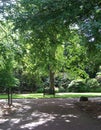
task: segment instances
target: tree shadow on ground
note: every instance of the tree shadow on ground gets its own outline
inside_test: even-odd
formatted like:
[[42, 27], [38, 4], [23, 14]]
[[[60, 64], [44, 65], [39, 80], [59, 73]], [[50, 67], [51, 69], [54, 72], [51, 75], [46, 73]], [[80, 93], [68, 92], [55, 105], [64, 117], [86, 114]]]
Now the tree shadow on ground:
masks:
[[[75, 101], [64, 99], [32, 99], [29, 100], [14, 100], [13, 106], [10, 108], [9, 108], [6, 106], [2, 108], [1, 106], [1, 110], [2, 112], [0, 116], [0, 130], [40, 130], [68, 130], [66, 129], [73, 130], [79, 130], [79, 128], [83, 130], [88, 130], [90, 129], [95, 130], [100, 130], [99, 127], [98, 123], [97, 126], [91, 126], [92, 122], [93, 121], [87, 118], [89, 117], [87, 117], [81, 113], [75, 105]], [[4, 105], [4, 101], [0, 104]], [[87, 125], [88, 123], [89, 127]]]

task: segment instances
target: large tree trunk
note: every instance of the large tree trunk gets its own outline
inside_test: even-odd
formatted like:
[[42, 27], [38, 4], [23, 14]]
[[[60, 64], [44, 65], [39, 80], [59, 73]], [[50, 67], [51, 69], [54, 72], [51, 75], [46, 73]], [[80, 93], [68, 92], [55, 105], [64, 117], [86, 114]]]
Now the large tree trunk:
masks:
[[[56, 62], [55, 58], [55, 54], [57, 47], [54, 42], [56, 40], [52, 39], [51, 41], [52, 45], [50, 51], [49, 58], [51, 63], [49, 65], [49, 70], [50, 84], [49, 85], [50, 89], [50, 93], [54, 95], [55, 97], [55, 93], [54, 82], [54, 78], [55, 72], [54, 71], [55, 67], [54, 69], [55, 65], [55, 61]], [[54, 43], [54, 44], [53, 45], [53, 43]]]
[[54, 81], [54, 74], [56, 74], [52, 71], [51, 67], [49, 71], [50, 82], [49, 86], [50, 88], [50, 94], [56, 95], [55, 94]]

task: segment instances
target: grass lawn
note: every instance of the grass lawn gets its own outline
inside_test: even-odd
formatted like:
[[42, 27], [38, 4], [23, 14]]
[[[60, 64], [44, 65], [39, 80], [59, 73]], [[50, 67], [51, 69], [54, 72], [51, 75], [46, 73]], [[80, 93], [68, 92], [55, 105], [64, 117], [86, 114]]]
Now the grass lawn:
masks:
[[[56, 93], [55, 98], [79, 98], [81, 96], [94, 97], [101, 97], [101, 93]], [[35, 93], [33, 94], [13, 94], [13, 98], [16, 99], [29, 99], [29, 98], [31, 99], [36, 98], [34, 99], [43, 98], [54, 98], [54, 96], [52, 95], [45, 95], [44, 97], [42, 93]], [[5, 94], [1, 94], [0, 97], [0, 99], [7, 99], [7, 95]]]

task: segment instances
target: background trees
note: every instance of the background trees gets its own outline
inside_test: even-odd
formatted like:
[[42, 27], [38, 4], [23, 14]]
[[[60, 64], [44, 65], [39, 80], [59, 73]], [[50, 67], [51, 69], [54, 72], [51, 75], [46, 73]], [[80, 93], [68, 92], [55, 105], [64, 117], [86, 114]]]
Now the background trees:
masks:
[[[3, 47], [5, 45], [10, 46], [10, 49], [6, 48], [5, 55], [9, 55], [8, 53], [10, 53], [9, 57], [13, 63], [12, 71], [14, 70], [15, 75], [20, 81], [20, 85], [19, 87], [21, 91], [23, 87], [27, 90], [28, 86], [33, 90], [38, 86], [42, 85], [43, 79], [47, 80], [46, 77], [49, 77], [50, 81], [50, 87], [53, 92], [55, 84], [54, 79], [57, 75], [66, 74], [69, 80], [71, 80], [80, 78], [85, 79], [89, 77], [93, 78], [95, 77], [100, 65], [100, 34], [101, 30], [100, 19], [100, 1], [96, 1], [92, 0], [93, 1], [81, 0], [77, 1], [73, 0], [54, 0], [56, 1], [48, 0], [43, 1], [39, 0], [30, 1], [32, 0], [22, 0], [18, 1], [7, 1], [2, 4], [2, 21], [3, 25], [6, 21], [5, 28], [7, 25], [8, 32], [6, 37], [5, 31], [1, 25], [1, 30], [3, 35], [1, 37], [5, 40], [7, 44], [3, 43]], [[3, 54], [2, 54], [1, 59], [1, 65], [3, 65]], [[11, 41], [9, 45], [7, 41]], [[3, 53], [4, 48], [0, 52]], [[9, 38], [9, 40], [5, 39]], [[4, 34], [4, 39], [3, 37]]]

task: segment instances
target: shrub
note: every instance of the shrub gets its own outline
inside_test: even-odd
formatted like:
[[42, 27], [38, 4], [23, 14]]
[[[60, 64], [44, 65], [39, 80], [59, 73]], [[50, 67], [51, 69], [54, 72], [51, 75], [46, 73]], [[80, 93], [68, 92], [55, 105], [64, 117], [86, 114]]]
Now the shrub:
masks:
[[84, 80], [75, 80], [71, 81], [71, 82], [68, 86], [68, 91], [71, 92], [86, 92], [87, 90], [87, 88]]
[[39, 93], [43, 93], [43, 87], [38, 87], [40, 88], [37, 88], [36, 92]]
[[98, 72], [96, 75], [97, 82], [98, 81], [101, 85], [101, 72]]
[[66, 91], [64, 87], [60, 87], [59, 90], [59, 92], [66, 92]]
[[62, 77], [56, 77], [55, 80], [55, 85], [58, 89], [59, 87], [59, 92], [66, 92], [67, 89], [70, 82], [70, 80], [69, 79], [65, 77], [65, 79], [62, 75]]
[[93, 79], [89, 79], [86, 84], [88, 85], [86, 86], [90, 89], [88, 90], [92, 92], [96, 92], [100, 90], [101, 90], [100, 84], [97, 80], [96, 78], [91, 78]]

